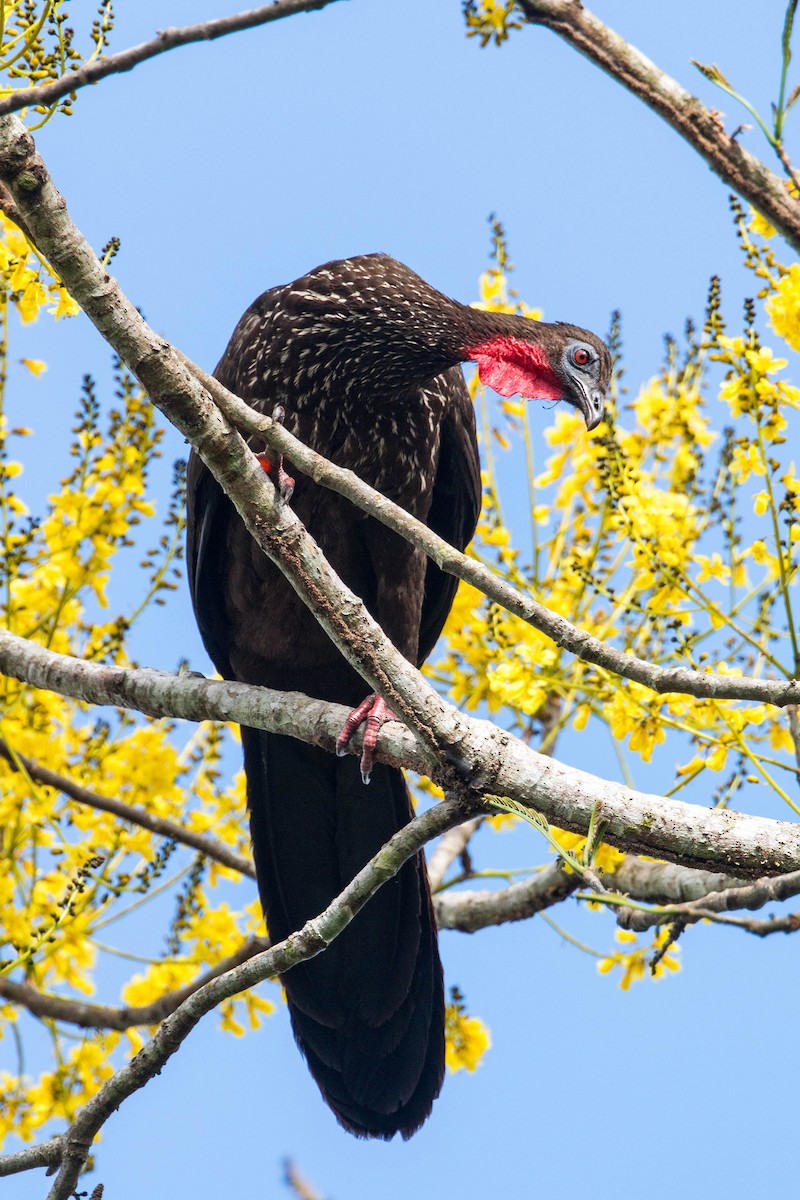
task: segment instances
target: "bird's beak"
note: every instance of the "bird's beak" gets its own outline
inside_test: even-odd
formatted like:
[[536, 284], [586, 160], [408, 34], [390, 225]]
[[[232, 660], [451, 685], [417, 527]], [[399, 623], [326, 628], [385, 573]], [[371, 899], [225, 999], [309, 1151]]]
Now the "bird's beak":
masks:
[[599, 425], [604, 417], [605, 393], [600, 389], [578, 385], [575, 389], [573, 404], [577, 407], [584, 417], [587, 429], [590, 431]]

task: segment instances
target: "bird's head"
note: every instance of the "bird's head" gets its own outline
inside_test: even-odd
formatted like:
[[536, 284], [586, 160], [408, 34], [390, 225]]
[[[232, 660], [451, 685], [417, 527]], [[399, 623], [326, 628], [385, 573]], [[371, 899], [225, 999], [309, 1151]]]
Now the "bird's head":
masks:
[[605, 402], [612, 371], [611, 355], [606, 344], [590, 331], [562, 323], [545, 324], [514, 317], [516, 322], [525, 321], [524, 332], [513, 331], [494, 333], [485, 340], [464, 348], [464, 360], [476, 362], [481, 381], [505, 397], [520, 395], [525, 398], [566, 401], [581, 412], [590, 431], [603, 420]]

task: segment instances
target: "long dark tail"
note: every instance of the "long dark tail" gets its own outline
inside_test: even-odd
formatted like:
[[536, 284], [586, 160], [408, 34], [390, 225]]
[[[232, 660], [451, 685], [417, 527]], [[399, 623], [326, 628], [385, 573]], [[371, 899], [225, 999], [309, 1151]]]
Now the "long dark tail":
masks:
[[[324, 953], [283, 975], [295, 1036], [326, 1102], [346, 1129], [359, 1136], [389, 1139], [398, 1131], [407, 1139], [423, 1124], [441, 1087], [444, 1067], [444, 1005], [442, 972], [424, 860], [419, 854], [379, 891]], [[356, 757], [339, 758], [288, 737], [242, 728], [251, 828], [260, 895], [273, 941], [281, 940], [323, 910], [360, 869], [413, 814], [401, 771], [376, 763], [369, 786], [362, 783]]]

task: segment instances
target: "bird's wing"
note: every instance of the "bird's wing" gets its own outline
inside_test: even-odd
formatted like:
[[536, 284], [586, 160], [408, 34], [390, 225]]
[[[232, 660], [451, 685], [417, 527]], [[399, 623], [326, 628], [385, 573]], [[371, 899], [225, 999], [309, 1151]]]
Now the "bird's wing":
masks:
[[224, 564], [228, 525], [233, 512], [231, 503], [194, 449], [190, 456], [187, 474], [187, 573], [194, 611], [204, 645], [218, 672], [226, 679], [232, 676], [227, 647], [229, 638], [225, 614], [222, 570]]
[[[441, 428], [440, 452], [431, 505], [427, 523], [431, 529], [450, 544], [463, 551], [473, 536], [481, 508], [481, 479], [474, 410], [460, 367], [454, 367], [438, 377], [431, 386], [446, 390], [447, 414]], [[420, 629], [418, 661], [420, 665], [434, 648], [448, 615], [459, 582], [456, 578], [441, 571], [433, 561], [429, 559], [426, 573], [424, 598]]]
[[[193, 449], [190, 455], [187, 474], [187, 572], [192, 601], [203, 642], [217, 670], [225, 678], [234, 678], [229, 658], [230, 624], [225, 608], [224, 564], [227, 557], [228, 530], [235, 517], [234, 506]], [[269, 340], [266, 331], [286, 288], [276, 286], [258, 297], [242, 316], [213, 374], [226, 387], [256, 409], [263, 407], [256, 382], [259, 366], [258, 355]]]

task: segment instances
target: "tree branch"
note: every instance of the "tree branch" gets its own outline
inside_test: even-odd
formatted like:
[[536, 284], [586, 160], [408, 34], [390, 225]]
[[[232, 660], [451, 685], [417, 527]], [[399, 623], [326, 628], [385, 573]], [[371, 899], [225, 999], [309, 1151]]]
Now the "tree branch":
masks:
[[22, 1006], [37, 1018], [66, 1022], [81, 1028], [124, 1031], [132, 1027], [146, 1027], [158, 1024], [207, 983], [268, 949], [270, 945], [269, 938], [250, 938], [233, 954], [226, 957], [184, 987], [165, 993], [146, 1006], [125, 1006], [117, 1007], [87, 1003], [42, 992], [29, 982], [16, 983], [6, 978], [0, 978], [0, 997]]
[[727, 133], [712, 113], [694, 96], [585, 8], [579, 0], [517, 0], [519, 9], [531, 24], [544, 26], [552, 30], [655, 111], [675, 129], [727, 185], [733, 188], [769, 220], [796, 251], [800, 252], [800, 203], [790, 195], [782, 179], [740, 145], [739, 141]]
[[678, 903], [699, 900], [714, 892], [744, 886], [745, 881], [733, 876], [683, 867], [673, 863], [656, 862], [627, 855], [624, 860], [609, 878], [609, 886], [636, 899], [653, 903]]
[[434, 898], [434, 908], [439, 928], [471, 933], [483, 928], [525, 919], [564, 900], [585, 883], [578, 875], [564, 871], [562, 861], [558, 860], [530, 879], [495, 891], [487, 889], [439, 893]]
[[316, 482], [340, 494], [390, 528], [432, 558], [442, 570], [474, 586], [491, 599], [553, 640], [557, 645], [581, 659], [646, 686], [658, 694], [685, 694], [704, 699], [748, 700], [783, 707], [800, 702], [800, 685], [797, 680], [767, 680], [705, 673], [682, 667], [664, 668], [610, 646], [570, 623], [562, 616], [493, 575], [487, 567], [455, 549], [415, 517], [359, 479], [352, 471], [337, 466], [299, 441], [281, 425], [256, 412], [180, 352], [175, 352], [237, 429], [259, 437], [290, 460], [291, 464]]
[[[748, 885], [726, 889], [686, 904], [672, 905], [662, 910], [642, 910], [634, 908], [622, 907], [617, 911], [617, 921], [620, 926], [638, 932], [642, 932], [655, 926], [679, 921], [683, 925], [710, 918], [715, 918], [717, 914], [743, 908], [752, 910], [759, 909], [771, 902], [779, 902], [800, 894], [800, 870], [782, 876], [762, 878]], [[600, 897], [601, 902], [606, 902], [605, 898]], [[598, 898], [592, 893], [592, 899]]]
[[476, 807], [459, 798], [447, 800], [418, 817], [393, 836], [321, 915], [314, 918], [283, 942], [199, 988], [162, 1023], [153, 1037], [132, 1060], [120, 1069], [79, 1112], [61, 1141], [61, 1168], [47, 1200], [70, 1200], [97, 1133], [116, 1108], [160, 1071], [204, 1015], [219, 1003], [320, 953], [339, 935], [375, 892], [394, 875], [408, 859], [434, 837], [475, 814]]
[[109, 813], [158, 835], [183, 844], [228, 868], [254, 879], [256, 874], [251, 859], [239, 854], [211, 838], [195, 832], [171, 820], [153, 815], [143, 808], [127, 804], [117, 799], [102, 796], [51, 770], [12, 749], [0, 737], [0, 754], [14, 770], [23, 770], [32, 780], [53, 788], [81, 804]]
[[[472, 933], [482, 928], [526, 919], [566, 899], [584, 884], [577, 875], [565, 871], [561, 862], [557, 860], [530, 879], [499, 889], [445, 891], [433, 897], [438, 927]], [[603, 882], [616, 891], [639, 901], [671, 903], [687, 900], [702, 900], [712, 893], [743, 884], [742, 880], [729, 876], [640, 859], [628, 855], [613, 874], [602, 876]], [[443, 837], [443, 843], [466, 827], [461, 825]]]
[[[452, 733], [453, 760], [458, 766], [460, 752], [466, 760], [464, 771], [474, 791], [507, 796], [538, 811], [560, 828], [586, 834], [597, 801], [600, 819], [608, 822], [603, 840], [631, 853], [642, 853], [713, 872], [726, 871], [748, 877], [782, 873], [800, 868], [800, 825], [726, 810], [707, 808], [636, 791], [618, 783], [604, 780], [535, 752], [509, 733], [443, 705]], [[61, 655], [0, 629], [0, 671], [38, 687], [90, 702], [134, 709], [151, 716], [230, 721], [289, 735], [333, 752], [347, 709], [293, 693], [188, 675], [174, 676], [159, 671], [99, 665]], [[431, 763], [427, 747], [410, 730], [393, 721], [382, 728], [378, 759], [428, 774], [447, 789], [452, 783], [453, 765]], [[358, 754], [361, 737], [356, 737], [352, 749]]]
[[41, 1167], [47, 1167], [49, 1173], [60, 1164], [63, 1147], [63, 1140], [60, 1136], [46, 1142], [26, 1148], [20, 1151], [0, 1156], [0, 1177], [4, 1177]]
[[322, 9], [335, 0], [276, 0], [272, 3], [226, 17], [218, 18], [188, 26], [159, 31], [155, 38], [80, 67], [57, 80], [29, 88], [16, 89], [0, 99], [0, 117], [30, 106], [49, 106], [63, 97], [113, 74], [127, 72], [146, 60], [178, 47], [202, 41], [214, 40], [232, 33], [254, 28], [288, 16]]

